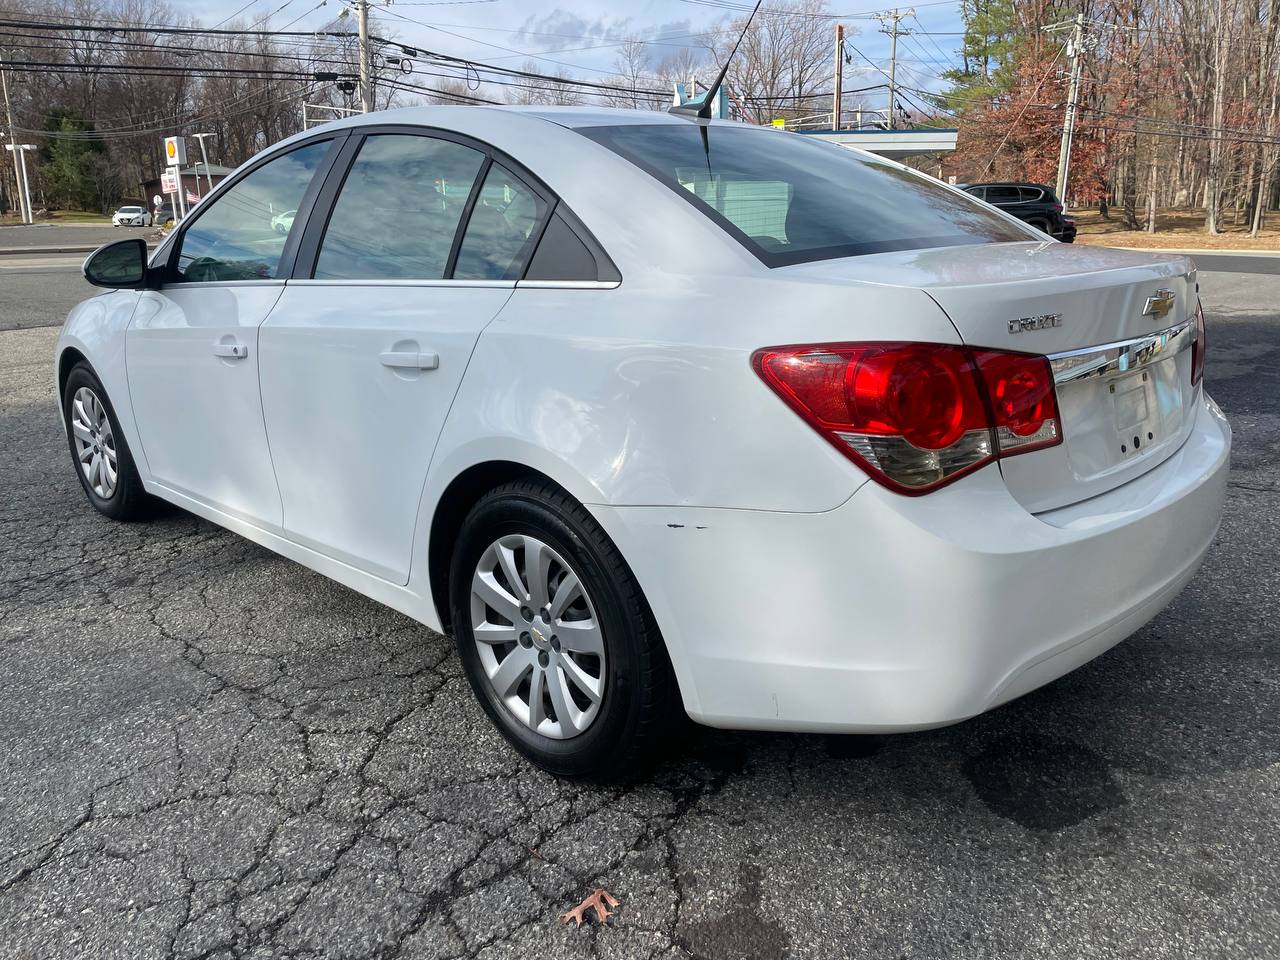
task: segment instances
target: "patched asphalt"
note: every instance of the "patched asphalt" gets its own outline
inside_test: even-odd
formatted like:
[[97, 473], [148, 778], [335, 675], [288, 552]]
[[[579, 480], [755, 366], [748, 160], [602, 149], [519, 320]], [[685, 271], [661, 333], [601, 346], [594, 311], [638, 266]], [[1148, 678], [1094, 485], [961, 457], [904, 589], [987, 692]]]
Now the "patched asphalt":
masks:
[[[1280, 955], [1280, 669], [1276, 564], [1280, 513], [1280, 277], [1206, 273], [1201, 277], [1211, 322], [1207, 382], [1236, 429], [1233, 474], [1221, 533], [1203, 569], [1177, 601], [1134, 637], [1066, 678], [992, 713], [949, 729], [897, 737], [825, 737], [690, 731], [648, 780], [624, 789], [569, 785], [532, 770], [509, 750], [474, 703], [448, 639], [214, 526], [176, 511], [146, 525], [115, 525], [90, 510], [74, 476], [51, 394], [53, 327], [0, 331], [0, 957], [32, 958], [505, 957], [901, 958], [1270, 957]], [[622, 901], [608, 926], [562, 927], [556, 918], [600, 885]], [[47, 295], [70, 297], [79, 281], [67, 269], [40, 282]]]

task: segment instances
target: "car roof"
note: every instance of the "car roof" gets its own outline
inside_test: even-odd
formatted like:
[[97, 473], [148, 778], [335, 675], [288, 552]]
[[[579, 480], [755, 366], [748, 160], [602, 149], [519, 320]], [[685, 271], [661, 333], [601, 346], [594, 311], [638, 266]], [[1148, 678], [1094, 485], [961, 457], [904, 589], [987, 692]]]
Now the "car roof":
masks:
[[498, 104], [460, 107], [453, 105], [431, 105], [400, 108], [350, 116], [325, 124], [324, 128], [335, 129], [373, 124], [400, 124], [434, 126], [447, 117], [457, 120], [459, 108], [471, 112], [503, 113], [538, 119], [569, 129], [609, 125], [673, 125], [692, 122], [754, 128], [735, 121], [721, 120], [698, 120], [661, 111], [591, 106], [547, 106]]

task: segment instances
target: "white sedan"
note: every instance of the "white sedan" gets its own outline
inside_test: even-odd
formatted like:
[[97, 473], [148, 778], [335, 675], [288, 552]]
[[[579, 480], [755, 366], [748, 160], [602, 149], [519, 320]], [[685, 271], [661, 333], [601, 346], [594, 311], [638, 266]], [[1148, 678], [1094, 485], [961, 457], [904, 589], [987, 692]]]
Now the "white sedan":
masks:
[[[428, 107], [356, 117], [303, 133], [262, 153], [221, 184], [149, 259], [138, 239], [105, 246], [85, 263], [89, 281], [116, 289], [76, 307], [57, 342], [56, 376], [72, 459], [91, 505], [116, 520], [141, 519], [158, 497], [203, 516], [452, 636], [482, 707], [511, 742], [536, 764], [561, 775], [618, 775], [663, 739], [674, 713], [720, 727], [839, 732], [902, 731], [959, 722], [1032, 690], [1095, 657], [1154, 617], [1194, 575], [1217, 530], [1228, 471], [1230, 427], [1202, 386], [1206, 343], [1194, 269], [1188, 258], [1058, 244], [972, 197], [899, 165], [792, 133], [669, 115], [609, 110]], [[285, 237], [273, 231], [271, 211], [297, 210]]]
[[151, 224], [152, 217], [146, 208], [139, 206], [122, 206], [112, 215], [112, 226], [147, 226]]

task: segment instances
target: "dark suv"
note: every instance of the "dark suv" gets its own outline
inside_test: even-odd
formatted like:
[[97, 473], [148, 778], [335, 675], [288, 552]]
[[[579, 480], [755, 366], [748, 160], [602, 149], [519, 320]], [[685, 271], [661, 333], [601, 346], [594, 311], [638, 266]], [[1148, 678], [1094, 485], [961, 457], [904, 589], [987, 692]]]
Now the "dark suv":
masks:
[[964, 186], [964, 190], [1064, 242], [1073, 242], [1076, 234], [1075, 222], [1063, 215], [1063, 207], [1051, 187], [1042, 184], [1009, 182], [971, 184]]

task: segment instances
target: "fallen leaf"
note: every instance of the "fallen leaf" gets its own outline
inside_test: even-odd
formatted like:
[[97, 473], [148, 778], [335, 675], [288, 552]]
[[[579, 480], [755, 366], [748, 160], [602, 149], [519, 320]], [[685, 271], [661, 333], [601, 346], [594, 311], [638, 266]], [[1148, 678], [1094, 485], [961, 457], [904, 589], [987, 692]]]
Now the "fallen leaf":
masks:
[[587, 910], [594, 909], [598, 922], [605, 923], [611, 914], [609, 908], [616, 908], [620, 905], [619, 901], [610, 894], [603, 888], [597, 888], [576, 907], [561, 915], [559, 919], [562, 925], [572, 921], [577, 925], [581, 926]]

